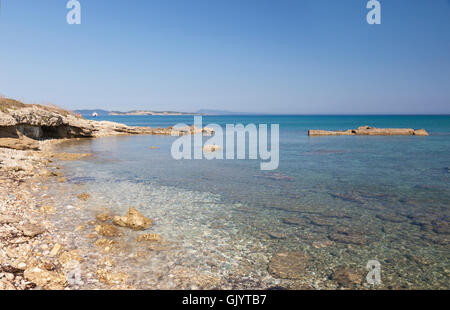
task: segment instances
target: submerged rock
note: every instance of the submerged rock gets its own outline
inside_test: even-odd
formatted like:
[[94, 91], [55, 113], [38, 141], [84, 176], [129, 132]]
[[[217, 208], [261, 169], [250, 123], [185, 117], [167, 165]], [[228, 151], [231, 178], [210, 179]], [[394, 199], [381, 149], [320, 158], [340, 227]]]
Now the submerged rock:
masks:
[[275, 239], [286, 239], [286, 235], [282, 234], [283, 233], [273, 232], [268, 232], [267, 234], [270, 238]]
[[344, 267], [342, 267], [332, 274], [331, 279], [336, 282], [340, 285], [344, 287], [348, 288], [362, 284], [363, 280], [363, 276], [357, 273], [351, 269]]
[[146, 241], [153, 242], [160, 242], [161, 240], [161, 236], [159, 234], [155, 234], [149, 233], [151, 234], [146, 234], [138, 236], [136, 239], [137, 242], [142, 242]]
[[272, 256], [270, 260], [268, 270], [271, 275], [277, 278], [288, 279], [301, 279], [305, 274], [305, 269], [309, 260], [309, 256], [302, 252], [287, 252], [283, 253], [278, 253]]
[[100, 224], [102, 225], [98, 225], [95, 227], [95, 231], [99, 234], [103, 236], [110, 237], [114, 237], [118, 235], [119, 233], [118, 229], [114, 226], [110, 224]]
[[295, 225], [302, 226], [308, 225], [308, 221], [302, 218], [284, 218], [283, 221], [283, 223], [291, 225]]
[[312, 243], [314, 244], [312, 244], [314, 248], [318, 249], [328, 247], [333, 245], [334, 244], [333, 241], [329, 240], [326, 240], [322, 241], [316, 241]]
[[79, 195], [78, 193], [77, 198], [83, 201], [86, 201], [91, 197], [90, 194], [84, 193], [80, 194]]
[[421, 237], [425, 240], [439, 245], [446, 246], [450, 244], [450, 239], [448, 236], [444, 235], [438, 235], [431, 233], [424, 233]]
[[71, 266], [74, 261], [79, 263], [83, 262], [83, 258], [82, 257], [78, 252], [77, 250], [73, 250], [69, 251], [66, 251], [61, 254], [58, 259], [58, 260], [62, 266]]
[[104, 239], [100, 239], [95, 242], [95, 245], [100, 248], [103, 252], [108, 253], [114, 250], [117, 250], [119, 247], [120, 246], [118, 242], [113, 240]]
[[359, 245], [363, 245], [367, 243], [367, 241], [365, 237], [360, 234], [355, 233], [351, 232], [344, 232], [340, 231], [342, 232], [334, 232], [329, 235], [329, 239], [333, 240], [333, 241], [342, 243]]
[[55, 207], [50, 205], [45, 205], [47, 206], [41, 206], [39, 210], [40, 210], [41, 213], [47, 214], [51, 214], [56, 212], [56, 208]]
[[60, 160], [69, 161], [74, 160], [78, 160], [83, 158], [92, 156], [94, 154], [88, 153], [54, 153], [50, 155], [52, 158], [56, 158]]
[[111, 270], [104, 268], [100, 269], [99, 268], [96, 272], [98, 278], [101, 282], [112, 285], [113, 284], [119, 284], [123, 283], [128, 279], [128, 275], [122, 272], [112, 272]]
[[449, 225], [448, 221], [444, 221], [444, 220], [441, 221], [437, 220], [439, 221], [434, 221], [432, 222], [433, 230], [435, 233], [442, 234], [449, 234], [450, 232]]
[[58, 244], [55, 244], [51, 251], [49, 255], [50, 257], [54, 257], [58, 254], [62, 247], [62, 245], [61, 245], [57, 243]]
[[388, 221], [396, 223], [400, 223], [408, 221], [408, 218], [405, 217], [400, 215], [394, 214], [377, 214], [376, 217], [384, 221]]
[[152, 220], [144, 216], [137, 210], [133, 207], [131, 207], [125, 216], [114, 216], [113, 221], [114, 224], [123, 227], [127, 227], [136, 230], [144, 230], [150, 227], [152, 223]]
[[309, 218], [312, 223], [313, 224], [317, 226], [332, 226], [336, 225], [336, 222], [332, 221], [331, 220], [320, 217], [309, 217]]
[[105, 213], [100, 214], [96, 215], [96, 219], [101, 222], [104, 222], [110, 220], [112, 218], [109, 214]]

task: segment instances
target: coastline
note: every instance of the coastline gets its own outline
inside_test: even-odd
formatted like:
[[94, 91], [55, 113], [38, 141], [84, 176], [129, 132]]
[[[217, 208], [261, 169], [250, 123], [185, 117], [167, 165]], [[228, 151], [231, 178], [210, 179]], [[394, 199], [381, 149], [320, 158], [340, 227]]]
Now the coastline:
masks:
[[114, 272], [113, 265], [110, 261], [98, 262], [105, 268], [99, 268], [83, 274], [83, 279], [89, 283], [70, 283], [70, 275], [75, 271], [74, 262], [82, 262], [86, 253], [78, 251], [66, 234], [57, 227], [51, 217], [55, 210], [55, 202], [59, 198], [47, 194], [54, 184], [65, 182], [64, 174], [54, 158], [62, 158], [70, 160], [78, 159], [84, 155], [79, 155], [60, 153], [53, 153], [53, 146], [62, 141], [52, 140], [39, 142], [42, 151], [25, 151], [0, 148], [0, 201], [0, 269], [0, 289], [12, 290], [41, 289], [57, 290], [71, 288], [79, 289], [81, 284], [85, 287], [107, 289], [133, 289], [123, 283], [127, 276], [119, 272]]
[[[92, 121], [78, 118], [63, 110], [37, 105], [26, 105], [14, 100], [2, 99], [2, 110], [0, 116], [0, 290], [47, 289], [51, 290], [70, 289], [134, 289], [126, 283], [128, 275], [114, 267], [114, 261], [103, 254], [128, 246], [116, 238], [124, 235], [123, 230], [136, 229], [123, 221], [127, 217], [121, 216], [122, 222], [111, 223], [112, 216], [106, 207], [103, 213], [89, 214], [91, 218], [71, 231], [60, 228], [52, 215], [64, 216], [65, 222], [76, 221], [76, 213], [73, 220], [64, 214], [73, 209], [79, 211], [88, 204], [89, 194], [78, 194], [76, 207], [68, 204], [63, 212], [56, 208], [58, 197], [49, 193], [53, 187], [67, 181], [62, 168], [58, 165], [58, 161], [71, 160], [79, 160], [93, 155], [56, 152], [54, 147], [62, 142], [101, 137], [132, 135], [168, 135], [211, 134], [213, 129], [189, 127], [175, 129], [167, 128], [133, 127], [106, 121]], [[135, 241], [153, 247], [163, 247], [167, 245], [158, 234], [139, 234], [135, 232], [133, 237]], [[95, 241], [92, 249], [82, 252], [78, 249], [72, 233], [85, 233], [87, 238]], [[101, 254], [95, 262], [83, 265], [82, 277], [80, 267], [83, 261], [90, 258], [95, 251]], [[141, 253], [135, 253], [138, 257]]]

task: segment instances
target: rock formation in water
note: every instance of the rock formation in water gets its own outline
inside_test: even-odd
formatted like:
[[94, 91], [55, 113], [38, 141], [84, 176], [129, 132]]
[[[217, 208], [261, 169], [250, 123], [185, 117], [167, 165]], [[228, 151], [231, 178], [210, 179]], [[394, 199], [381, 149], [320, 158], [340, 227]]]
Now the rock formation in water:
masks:
[[408, 128], [378, 128], [366, 126], [362, 126], [357, 129], [351, 129], [344, 131], [338, 131], [316, 130], [309, 130], [308, 133], [309, 136], [337, 136], [356, 135], [385, 136], [404, 135], [427, 136], [429, 135], [425, 129], [420, 129], [416, 130]]
[[214, 131], [208, 128], [196, 128], [192, 125], [185, 128], [165, 128], [135, 127], [108, 121], [101, 121], [87, 120], [62, 109], [38, 105], [32, 105], [24, 104], [18, 101], [10, 99], [0, 98], [0, 147], [10, 148], [23, 150], [28, 149], [37, 149], [38, 145], [34, 140], [52, 138], [56, 139], [61, 138], [85, 138], [106, 136], [143, 134], [156, 135], [180, 135], [204, 133], [205, 134], [212, 134]]

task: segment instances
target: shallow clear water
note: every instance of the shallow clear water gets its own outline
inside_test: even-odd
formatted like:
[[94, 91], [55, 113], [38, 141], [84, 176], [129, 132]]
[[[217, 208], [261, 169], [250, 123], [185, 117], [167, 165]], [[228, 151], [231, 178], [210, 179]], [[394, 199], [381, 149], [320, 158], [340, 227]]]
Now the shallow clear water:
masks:
[[[83, 205], [82, 210], [73, 210], [75, 220], [65, 225], [72, 226], [91, 220], [96, 213], [109, 209], [114, 214], [124, 214], [131, 205], [154, 220], [151, 232], [160, 233], [167, 242], [167, 249], [150, 249], [132, 242], [136, 232], [126, 232], [122, 238], [127, 241], [127, 252], [115, 255], [119, 265], [130, 274], [132, 285], [145, 288], [264, 288], [275, 286], [295, 288], [305, 284], [318, 288], [333, 288], [332, 273], [342, 267], [348, 267], [365, 277], [367, 260], [377, 259], [381, 264], [383, 286], [395, 288], [449, 288], [449, 243], [448, 230], [436, 229], [436, 222], [447, 227], [450, 217], [450, 116], [212, 116], [203, 118], [203, 124], [280, 123], [280, 165], [276, 171], [260, 171], [259, 160], [173, 160], [169, 150], [176, 137], [156, 136], [111, 137], [63, 143], [60, 148], [66, 152], [93, 152], [94, 156], [85, 160], [63, 163], [69, 181], [57, 189], [61, 205], [79, 204], [75, 197], [78, 192], [89, 192], [93, 198]], [[430, 132], [430, 137], [403, 136], [393, 137], [344, 136], [340, 137], [307, 137], [307, 129], [337, 130], [355, 128], [364, 125], [380, 127], [424, 128]], [[301, 280], [280, 280], [268, 272], [268, 263], [274, 253], [300, 251], [312, 257]], [[165, 127], [181, 122], [192, 124], [192, 116], [118, 116], [105, 118], [130, 125]], [[77, 242], [77, 247], [88, 247], [89, 241], [82, 238]], [[333, 241], [322, 248], [317, 244], [328, 240]], [[359, 236], [364, 240], [354, 241], [354, 236]], [[143, 252], [149, 255], [134, 255]]]

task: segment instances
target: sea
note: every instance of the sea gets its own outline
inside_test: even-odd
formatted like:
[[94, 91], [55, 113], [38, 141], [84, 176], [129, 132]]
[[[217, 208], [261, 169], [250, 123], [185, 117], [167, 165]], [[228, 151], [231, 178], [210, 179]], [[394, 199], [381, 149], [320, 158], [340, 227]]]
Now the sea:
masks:
[[[67, 182], [52, 187], [52, 195], [58, 197], [59, 211], [54, 217], [61, 229], [70, 232], [73, 246], [86, 254], [85, 264], [95, 265], [101, 258], [109, 257], [115, 261], [118, 268], [129, 275], [128, 283], [137, 288], [162, 289], [271, 289], [331, 289], [343, 287], [373, 289], [450, 289], [450, 247], [449, 243], [450, 199], [450, 115], [230, 115], [225, 116], [203, 116], [203, 125], [216, 124], [225, 129], [227, 124], [279, 125], [279, 164], [276, 170], [261, 170], [260, 159], [173, 159], [170, 148], [179, 137], [165, 136], [125, 136], [69, 141], [57, 146], [61, 152], [90, 153], [94, 155], [78, 161], [58, 162], [67, 176]], [[146, 233], [160, 234], [163, 243], [139, 243], [134, 240], [141, 232], [123, 229], [117, 251], [102, 251], [86, 233], [74, 232], [79, 225], [95, 220], [95, 214], [124, 215], [131, 206], [153, 220], [153, 225]], [[382, 128], [426, 128], [430, 136], [336, 136], [308, 137], [308, 129], [340, 130], [353, 129], [364, 125]], [[182, 123], [193, 124], [195, 116], [104, 116], [95, 119], [118, 122], [133, 126], [167, 127]], [[379, 281], [369, 281], [368, 276], [375, 261], [379, 263]], [[79, 193], [88, 193], [91, 197], [86, 203], [76, 198]]]

